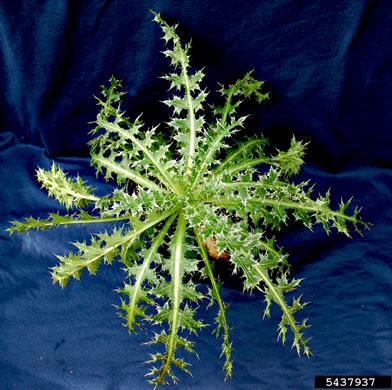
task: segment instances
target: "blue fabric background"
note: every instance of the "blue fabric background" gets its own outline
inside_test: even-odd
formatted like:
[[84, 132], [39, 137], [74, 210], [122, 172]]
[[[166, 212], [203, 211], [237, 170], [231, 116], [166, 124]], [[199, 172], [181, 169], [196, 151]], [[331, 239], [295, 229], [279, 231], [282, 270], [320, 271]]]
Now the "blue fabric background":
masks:
[[[192, 60], [195, 67], [205, 67], [205, 84], [214, 98], [217, 82], [229, 83], [252, 68], [256, 77], [264, 80], [272, 98], [262, 106], [248, 105], [252, 116], [247, 120], [249, 133], [264, 133], [278, 148], [286, 148], [293, 132], [297, 138], [310, 142], [303, 171], [294, 180], [311, 180], [320, 194], [332, 187], [332, 204], [336, 207], [340, 199], [354, 196], [353, 204], [363, 208], [362, 217], [374, 225], [362, 238], [356, 233], [351, 241], [335, 233], [328, 236], [318, 226], [311, 232], [297, 224], [278, 233], [278, 242], [290, 255], [293, 277], [305, 278], [299, 291], [312, 303], [299, 314], [310, 318], [311, 328], [306, 330], [314, 356], [310, 359], [298, 357], [295, 351], [276, 342], [279, 307], [273, 307], [271, 319], [262, 319], [264, 304], [262, 295], [243, 295], [237, 279], [229, 278], [222, 292], [224, 299], [231, 304], [227, 317], [233, 329], [233, 379], [225, 382], [220, 355], [220, 342], [211, 333], [212, 327], [204, 329], [195, 340], [200, 360], [189, 356], [193, 378], [179, 372], [179, 389], [313, 389], [315, 375], [392, 375], [391, 283], [392, 229], [392, 134], [390, 125], [392, 118], [392, 2], [385, 0], [245, 1], [221, 0], [207, 1], [143, 0], [125, 1], [4, 0], [0, 5], [0, 197], [1, 211], [0, 234], [0, 390], [111, 390], [152, 388], [143, 376], [149, 367], [142, 364], [155, 349], [140, 345], [150, 339], [145, 333], [129, 336], [112, 304], [119, 304], [119, 296], [113, 290], [121, 286], [123, 274], [119, 266], [101, 267], [96, 278], [83, 275], [82, 282], [71, 281], [64, 290], [53, 285], [47, 269], [58, 263], [54, 253], [62, 255], [72, 248], [70, 242], [85, 239], [98, 228], [76, 227], [9, 236], [5, 231], [8, 221], [30, 216], [46, 218], [48, 212], [66, 211], [40, 189], [34, 177], [36, 167], [49, 168], [53, 159], [72, 175], [78, 173], [103, 195], [111, 186], [96, 178], [88, 159], [89, 122], [95, 119], [97, 109], [93, 97], [112, 74], [124, 80], [130, 117], [143, 112], [146, 123], [155, 124], [167, 120], [167, 110], [159, 101], [166, 97], [166, 81], [156, 78], [168, 71], [159, 27], [151, 22], [150, 8], [160, 13], [171, 23], [180, 23], [179, 32], [186, 40], [193, 38]], [[216, 311], [201, 304], [200, 312], [207, 322], [213, 323]]]

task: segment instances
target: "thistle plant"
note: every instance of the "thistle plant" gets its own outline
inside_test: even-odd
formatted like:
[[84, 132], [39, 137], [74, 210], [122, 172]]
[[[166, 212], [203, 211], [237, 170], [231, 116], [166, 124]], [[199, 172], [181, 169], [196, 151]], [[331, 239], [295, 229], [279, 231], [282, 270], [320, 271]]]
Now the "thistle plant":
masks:
[[[12, 233], [76, 224], [85, 224], [122, 221], [122, 227], [92, 235], [90, 242], [75, 242], [76, 251], [59, 257], [59, 264], [51, 269], [53, 281], [64, 287], [71, 278], [79, 279], [84, 269], [95, 276], [101, 263], [110, 264], [119, 260], [125, 272], [125, 283], [118, 291], [122, 297], [118, 309], [130, 333], [159, 324], [162, 330], [158, 333], [151, 331], [152, 339], [147, 344], [162, 344], [164, 352], [152, 354], [150, 360], [149, 382], [155, 385], [166, 384], [169, 376], [176, 383], [176, 369], [189, 373], [190, 364], [178, 356], [177, 350], [182, 348], [197, 356], [193, 343], [187, 338], [188, 332], [196, 333], [206, 325], [197, 311], [200, 300], [208, 300], [208, 307], [216, 305], [215, 334], [222, 339], [221, 355], [226, 378], [232, 375], [230, 327], [225, 316], [229, 306], [220, 296], [222, 283], [214, 274], [214, 263], [224, 258], [243, 281], [244, 292], [260, 291], [265, 297], [264, 315], [270, 317], [270, 307], [274, 301], [283, 312], [278, 327], [278, 338], [285, 342], [287, 332], [291, 329], [293, 345], [299, 354], [311, 355], [303, 330], [309, 327], [307, 320], [297, 321], [296, 314], [308, 304], [298, 297], [289, 302], [286, 296], [299, 286], [301, 279], [289, 278], [287, 255], [276, 244], [273, 233], [291, 220], [300, 220], [308, 229], [320, 222], [328, 234], [332, 227], [349, 237], [348, 223], [357, 231], [368, 225], [359, 218], [359, 210], [348, 213], [350, 201], [342, 202], [336, 210], [330, 209], [330, 194], [314, 196], [308, 182], [294, 184], [289, 178], [301, 169], [306, 144], [293, 138], [287, 151], [277, 151], [273, 156], [266, 152], [268, 141], [264, 138], [245, 138], [239, 143], [247, 118], [236, 113], [245, 98], [254, 98], [261, 104], [269, 95], [262, 91], [263, 82], [256, 80], [251, 71], [231, 85], [220, 87], [220, 102], [216, 105], [207, 105], [207, 91], [201, 87], [204, 71], [193, 71], [190, 66], [190, 44], [182, 44], [174, 26], [168, 24], [155, 12], [154, 21], [160, 25], [167, 48], [163, 53], [170, 61], [173, 72], [162, 77], [170, 83], [171, 98], [162, 102], [174, 110], [170, 120], [162, 126], [146, 129], [141, 118], [129, 119], [121, 108], [121, 82], [113, 77], [97, 99], [100, 109], [91, 134], [91, 163], [104, 178], [116, 183], [113, 192], [98, 198], [80, 177], [69, 178], [55, 162], [50, 170], [37, 169], [37, 177], [42, 187], [68, 209], [67, 215], [52, 213], [48, 219], [27, 218], [23, 221], [14, 221], [8, 230]], [[206, 280], [207, 288], [201, 288], [195, 281], [196, 277]]]

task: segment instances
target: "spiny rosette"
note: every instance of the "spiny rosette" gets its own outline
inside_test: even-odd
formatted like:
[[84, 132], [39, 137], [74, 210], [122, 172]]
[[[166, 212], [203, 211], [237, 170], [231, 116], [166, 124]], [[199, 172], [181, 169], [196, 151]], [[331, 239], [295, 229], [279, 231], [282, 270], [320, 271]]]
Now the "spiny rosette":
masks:
[[[270, 155], [266, 152], [267, 138], [242, 138], [247, 117], [237, 114], [244, 99], [254, 97], [259, 104], [269, 97], [263, 90], [263, 82], [255, 79], [251, 71], [231, 85], [219, 87], [220, 101], [215, 105], [207, 105], [208, 92], [201, 87], [205, 72], [191, 69], [189, 53], [192, 44], [182, 44], [175, 27], [168, 24], [155, 12], [154, 20], [161, 27], [167, 48], [163, 53], [170, 61], [173, 71], [162, 78], [170, 82], [169, 90], [173, 95], [162, 102], [173, 110], [173, 114], [163, 126], [146, 129], [141, 116], [131, 120], [121, 108], [121, 101], [125, 94], [118, 79], [111, 77], [108, 85], [102, 87], [102, 96], [97, 98], [100, 109], [91, 134], [91, 163], [104, 178], [114, 184], [113, 192], [101, 197], [93, 195], [94, 190], [79, 177], [71, 179], [54, 162], [50, 170], [38, 169], [37, 177], [43, 188], [71, 213], [51, 213], [47, 219], [27, 218], [23, 221], [13, 221], [8, 231], [12, 233], [78, 224], [116, 223], [117, 227], [92, 236], [89, 242], [75, 242], [76, 252], [58, 256], [59, 264], [52, 268], [53, 281], [64, 287], [71, 278], [79, 279], [84, 269], [95, 276], [101, 264], [122, 263], [125, 275], [124, 284], [118, 290], [122, 298], [117, 306], [121, 317], [130, 333], [158, 325], [163, 329], [154, 333], [149, 345], [162, 344], [164, 350], [151, 355], [149, 382], [155, 385], [166, 384], [168, 377], [176, 384], [176, 369], [189, 373], [189, 363], [177, 353], [180, 348], [197, 355], [194, 345], [186, 336], [186, 331], [196, 333], [206, 325], [197, 312], [199, 302], [208, 298], [209, 306], [218, 305], [214, 333], [222, 338], [221, 356], [224, 360], [225, 379], [232, 376], [231, 329], [225, 316], [229, 306], [219, 295], [223, 283], [214, 276], [214, 263], [223, 257], [242, 279], [245, 292], [259, 291], [264, 295], [266, 304], [264, 315], [269, 316], [273, 301], [281, 307], [282, 315], [278, 328], [278, 336], [284, 343], [290, 328], [294, 346], [299, 354], [312, 354], [302, 331], [309, 327], [307, 320], [298, 321], [294, 316], [309, 303], [298, 297], [288, 303], [285, 297], [299, 286], [301, 279], [288, 279], [289, 265], [286, 254], [276, 244], [276, 238], [269, 234], [295, 218], [311, 229], [315, 223], [320, 223], [328, 233], [332, 227], [349, 237], [349, 223], [358, 231], [369, 226], [359, 218], [359, 210], [348, 213], [350, 201], [341, 203], [337, 210], [330, 208], [330, 195], [314, 197], [308, 182], [293, 184], [289, 178], [301, 169], [306, 144], [292, 137], [289, 150]], [[194, 282], [197, 274], [207, 281], [207, 292]], [[261, 165], [268, 168], [260, 171], [256, 168]]]

